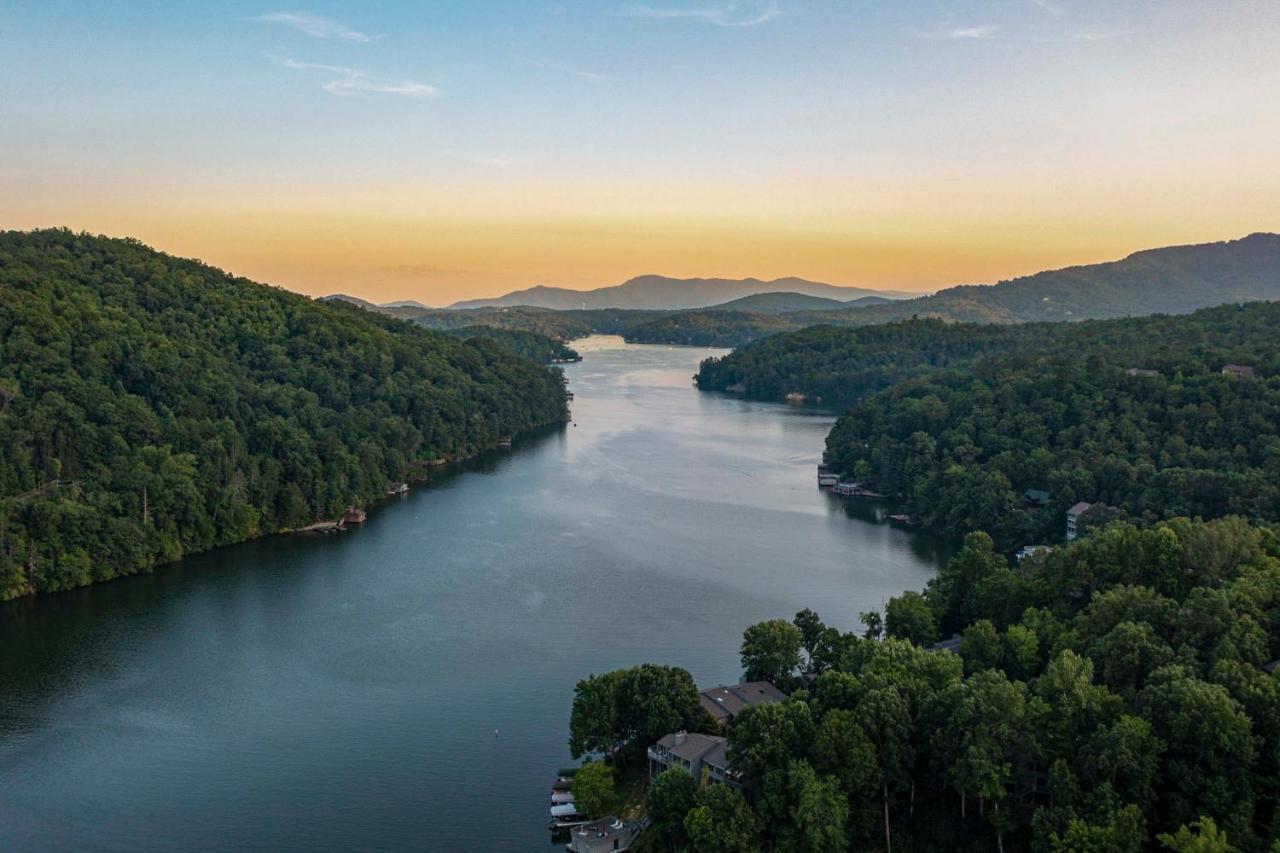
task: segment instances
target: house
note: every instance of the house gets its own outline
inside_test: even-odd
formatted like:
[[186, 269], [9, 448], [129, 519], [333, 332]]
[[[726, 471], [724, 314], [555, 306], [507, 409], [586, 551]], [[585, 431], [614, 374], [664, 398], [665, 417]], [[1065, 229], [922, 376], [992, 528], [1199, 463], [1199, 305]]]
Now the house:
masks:
[[1066, 539], [1069, 541], [1075, 540], [1079, 534], [1079, 522], [1081, 518], [1092, 506], [1090, 503], [1081, 501], [1075, 504], [1067, 511], [1066, 518]]
[[1051, 550], [1051, 546], [1045, 545], [1028, 545], [1023, 547], [1016, 553], [1016, 559], [1018, 563], [1031, 556], [1042, 551], [1047, 551]]
[[647, 750], [651, 779], [665, 770], [673, 768], [681, 769], [700, 781], [705, 773], [709, 782], [726, 784], [736, 787], [741, 787], [740, 774], [730, 767], [726, 751], [727, 737], [680, 731], [665, 736]]
[[1129, 376], [1135, 377], [1154, 378], [1161, 376], [1159, 370], [1140, 368], [1130, 368], [1126, 371]]
[[963, 638], [958, 634], [954, 634], [950, 639], [943, 640], [926, 647], [926, 650], [932, 652], [949, 652], [955, 654], [959, 654]]
[[392, 496], [406, 494], [409, 490], [409, 483], [396, 481], [389, 483], [386, 490], [388, 495]]
[[353, 506], [347, 508], [342, 520], [343, 524], [363, 524], [367, 519], [367, 515], [365, 511], [359, 508]]
[[629, 850], [636, 839], [648, 825], [648, 820], [638, 821], [624, 821], [616, 817], [611, 816], [572, 829], [566, 849], [572, 853], [609, 853]]
[[782, 701], [786, 696], [777, 687], [766, 681], [758, 681], [705, 689], [699, 692], [699, 700], [704, 709], [724, 728], [745, 708], [757, 704]]
[[1049, 502], [1050, 498], [1049, 492], [1044, 490], [1029, 488], [1023, 492], [1022, 498], [1025, 505], [1038, 508], [1046, 506]]
[[1231, 363], [1223, 366], [1220, 372], [1224, 375], [1232, 376], [1240, 378], [1250, 379], [1254, 378], [1255, 372], [1253, 366], [1242, 365]]

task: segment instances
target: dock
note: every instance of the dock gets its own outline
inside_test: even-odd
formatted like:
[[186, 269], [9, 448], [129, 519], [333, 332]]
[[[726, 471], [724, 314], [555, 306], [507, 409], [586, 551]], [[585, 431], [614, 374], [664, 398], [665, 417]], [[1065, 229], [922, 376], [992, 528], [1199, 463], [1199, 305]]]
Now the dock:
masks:
[[873, 491], [862, 486], [860, 483], [846, 481], [835, 484], [832, 489], [834, 493], [842, 496], [878, 500], [885, 499], [885, 495]]
[[293, 532], [305, 533], [312, 532], [327, 534], [342, 532], [345, 530], [341, 520], [328, 520], [326, 521], [318, 521], [301, 528], [296, 528]]

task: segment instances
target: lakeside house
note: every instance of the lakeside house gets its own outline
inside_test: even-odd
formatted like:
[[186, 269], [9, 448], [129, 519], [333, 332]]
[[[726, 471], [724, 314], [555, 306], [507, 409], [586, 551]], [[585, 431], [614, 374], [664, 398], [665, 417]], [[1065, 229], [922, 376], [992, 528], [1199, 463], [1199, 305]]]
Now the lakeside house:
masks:
[[1022, 498], [1025, 507], [1042, 508], [1048, 504], [1050, 500], [1050, 493], [1045, 490], [1030, 488], [1023, 491]]
[[357, 507], [352, 506], [347, 508], [342, 520], [342, 524], [363, 524], [367, 519], [367, 515], [365, 511]]
[[1051, 550], [1051, 546], [1047, 545], [1028, 545], [1022, 547], [1016, 554], [1016, 561], [1020, 563], [1025, 559], [1033, 555], [1042, 551], [1047, 551]]
[[1221, 370], [1222, 375], [1233, 376], [1239, 378], [1252, 379], [1255, 375], [1255, 370], [1252, 366], [1230, 363], [1223, 366]]
[[735, 787], [741, 787], [741, 774], [730, 767], [727, 755], [727, 737], [680, 731], [665, 736], [648, 748], [649, 770], [651, 780], [665, 770], [673, 768], [679, 769], [702, 781], [705, 775], [708, 782], [726, 784]]
[[951, 638], [934, 643], [926, 647], [926, 650], [932, 652], [949, 652], [955, 654], [959, 654], [963, 638], [958, 634], [954, 634]]
[[600, 820], [584, 824], [572, 830], [565, 849], [574, 853], [621, 853], [630, 849], [635, 840], [648, 825], [648, 819], [640, 821], [625, 821], [612, 815]]
[[409, 485], [405, 482], [396, 481], [388, 484], [387, 489], [387, 495], [392, 496], [401, 495], [407, 493], [409, 490]]
[[1067, 511], [1066, 518], [1066, 539], [1069, 541], [1075, 540], [1079, 534], [1079, 522], [1082, 516], [1091, 508], [1092, 504], [1082, 501], [1075, 504]]
[[727, 727], [732, 720], [745, 708], [755, 705], [783, 701], [786, 695], [778, 688], [766, 680], [704, 689], [699, 691], [699, 700], [702, 706], [716, 721], [722, 729]]

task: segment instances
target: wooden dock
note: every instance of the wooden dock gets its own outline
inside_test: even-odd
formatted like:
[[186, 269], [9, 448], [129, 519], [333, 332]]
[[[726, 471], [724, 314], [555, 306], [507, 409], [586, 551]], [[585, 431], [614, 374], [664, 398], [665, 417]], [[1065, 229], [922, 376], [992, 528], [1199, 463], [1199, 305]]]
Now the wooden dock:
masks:
[[883, 500], [887, 496], [865, 488], [860, 483], [845, 482], [841, 482], [832, 487], [833, 493], [843, 496], [877, 500]]

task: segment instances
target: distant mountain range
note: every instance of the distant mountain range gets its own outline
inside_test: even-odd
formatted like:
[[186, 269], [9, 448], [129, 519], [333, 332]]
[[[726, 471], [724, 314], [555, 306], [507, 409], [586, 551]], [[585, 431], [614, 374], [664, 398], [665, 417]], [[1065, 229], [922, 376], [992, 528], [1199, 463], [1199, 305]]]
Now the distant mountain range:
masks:
[[791, 277], [772, 280], [699, 278], [679, 279], [655, 275], [646, 275], [631, 279], [619, 285], [583, 291], [547, 286], [537, 286], [491, 299], [477, 299], [458, 302], [448, 307], [455, 309], [526, 306], [560, 310], [606, 308], [672, 310], [710, 307], [758, 294], [775, 293], [799, 294], [843, 303], [859, 297], [904, 298], [915, 294], [837, 286]]
[[1048, 271], [987, 286], [962, 286], [949, 288], [932, 295], [909, 299], [771, 312], [760, 309], [726, 315], [725, 306], [682, 312], [639, 322], [626, 331], [630, 340], [732, 347], [775, 333], [817, 325], [865, 326], [918, 316], [961, 322], [1004, 323], [1098, 319], [1156, 314], [1182, 314], [1224, 303], [1280, 300], [1280, 235], [1259, 233], [1238, 240], [1140, 251], [1118, 261]]
[[840, 310], [852, 307], [862, 307], [894, 301], [887, 297], [876, 295], [863, 296], [847, 300], [834, 299], [791, 292], [772, 292], [755, 294], [743, 297], [712, 307], [712, 310], [748, 312], [773, 315], [796, 311], [815, 310]]
[[877, 323], [912, 316], [936, 316], [955, 321], [1012, 322], [1094, 319], [1155, 314], [1180, 314], [1229, 302], [1272, 301], [1280, 299], [1280, 234], [1256, 233], [1237, 240], [1143, 250], [1116, 261], [1043, 272], [986, 286], [967, 285], [949, 288], [932, 295], [868, 307], [788, 314], [799, 323], [850, 321], [857, 324]]
[[998, 323], [1083, 320], [1155, 314], [1181, 314], [1224, 303], [1280, 300], [1280, 234], [1256, 233], [1237, 240], [1143, 250], [1116, 261], [1043, 272], [994, 284], [952, 287], [927, 296], [841, 287], [793, 278], [773, 280], [679, 279], [645, 275], [617, 286], [588, 291], [536, 287], [492, 299], [462, 301], [447, 309], [430, 309], [406, 302], [382, 306], [342, 294], [330, 297], [437, 328], [482, 324], [530, 330], [566, 339], [590, 331], [619, 334], [638, 341], [724, 346], [735, 346], [760, 337], [819, 324], [854, 326], [877, 324], [915, 316], [932, 316], [952, 321]]

